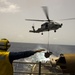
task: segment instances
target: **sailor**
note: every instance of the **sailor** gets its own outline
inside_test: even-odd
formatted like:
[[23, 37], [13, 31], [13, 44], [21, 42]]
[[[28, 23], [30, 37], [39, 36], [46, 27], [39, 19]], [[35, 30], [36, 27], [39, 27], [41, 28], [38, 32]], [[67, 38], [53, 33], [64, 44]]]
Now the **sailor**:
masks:
[[11, 52], [7, 51], [11, 45], [9, 41], [6, 39], [1, 39], [0, 42], [0, 75], [13, 75], [13, 64], [12, 66], [13, 61], [17, 59], [29, 57], [29, 56], [33, 55], [38, 52], [44, 51], [46, 50], [42, 49], [34, 51], [29, 51], [15, 52]]

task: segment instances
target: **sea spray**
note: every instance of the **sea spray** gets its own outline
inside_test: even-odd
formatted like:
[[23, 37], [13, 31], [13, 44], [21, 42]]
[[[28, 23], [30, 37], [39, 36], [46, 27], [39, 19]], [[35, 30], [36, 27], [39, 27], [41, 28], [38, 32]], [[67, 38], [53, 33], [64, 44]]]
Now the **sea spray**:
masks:
[[45, 58], [44, 53], [45, 55], [45, 52], [49, 51], [47, 49], [42, 47], [43, 46], [37, 46], [34, 50], [34, 51], [37, 50], [41, 49], [45, 49], [45, 51], [40, 52], [33, 55], [29, 57], [24, 59], [25, 63], [26, 61], [29, 62], [41, 62], [39, 61], [44, 62], [51, 60], [49, 58]]
[[49, 58], [45, 58], [44, 54], [45, 54], [46, 51], [47, 53], [47, 49], [42, 47], [43, 46], [37, 46], [36, 50], [40, 49], [44, 49], [46, 50], [39, 53], [35, 53], [37, 54], [35, 56], [37, 61], [39, 62], [42, 61], [40, 62], [45, 62], [51, 60]]

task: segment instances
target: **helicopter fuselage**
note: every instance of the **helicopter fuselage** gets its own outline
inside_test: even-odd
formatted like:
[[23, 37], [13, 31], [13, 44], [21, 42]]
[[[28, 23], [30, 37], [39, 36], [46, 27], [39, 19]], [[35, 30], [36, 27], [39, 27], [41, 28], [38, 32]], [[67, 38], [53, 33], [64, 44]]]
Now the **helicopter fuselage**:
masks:
[[33, 26], [33, 32], [31, 29], [30, 32], [38, 33], [46, 31], [54, 30], [55, 33], [56, 31], [56, 30], [62, 27], [62, 24], [60, 24], [56, 22], [52, 22], [54, 21], [50, 22], [46, 22], [41, 25], [41, 27], [36, 30], [35, 30]]
[[42, 31], [47, 31], [54, 30], [56, 33], [56, 30], [62, 27], [62, 24], [60, 24], [56, 22], [47, 22], [43, 24], [42, 24], [40, 29], [44, 30]]

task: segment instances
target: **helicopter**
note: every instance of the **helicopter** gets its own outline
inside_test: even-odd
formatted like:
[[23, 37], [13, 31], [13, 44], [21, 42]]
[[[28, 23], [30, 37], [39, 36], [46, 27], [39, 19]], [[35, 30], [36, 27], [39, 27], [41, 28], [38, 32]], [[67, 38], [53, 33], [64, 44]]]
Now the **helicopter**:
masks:
[[54, 20], [50, 20], [48, 14], [48, 8], [45, 6], [43, 6], [43, 9], [46, 16], [47, 20], [42, 20], [30, 19], [25, 19], [28, 21], [43, 21], [41, 22], [47, 21], [45, 23], [41, 24], [41, 27], [36, 30], [35, 31], [35, 27], [33, 25], [32, 28], [34, 30], [29, 30], [29, 32], [38, 33], [42, 32], [42, 36], [43, 34], [43, 32], [48, 31], [54, 30], [55, 33], [57, 29], [61, 28], [63, 24], [61, 23], [62, 24], [52, 21]]

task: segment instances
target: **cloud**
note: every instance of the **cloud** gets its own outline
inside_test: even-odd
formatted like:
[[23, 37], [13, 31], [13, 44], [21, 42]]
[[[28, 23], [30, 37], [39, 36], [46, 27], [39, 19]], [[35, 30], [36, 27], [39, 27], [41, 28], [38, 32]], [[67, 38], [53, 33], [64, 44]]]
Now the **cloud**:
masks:
[[7, 1], [9, 0], [0, 0], [0, 12], [3, 13], [15, 13], [20, 11], [20, 7], [16, 4], [14, 4], [10, 2]]

